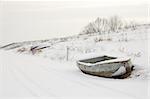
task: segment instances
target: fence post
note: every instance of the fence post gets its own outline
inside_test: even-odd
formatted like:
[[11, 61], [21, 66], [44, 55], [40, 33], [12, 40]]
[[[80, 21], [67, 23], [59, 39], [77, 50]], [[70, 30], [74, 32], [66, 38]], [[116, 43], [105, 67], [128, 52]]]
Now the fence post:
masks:
[[66, 55], [67, 53], [66, 58], [67, 62], [69, 59], [69, 47], [67, 45], [67, 49], [66, 47], [67, 51]]

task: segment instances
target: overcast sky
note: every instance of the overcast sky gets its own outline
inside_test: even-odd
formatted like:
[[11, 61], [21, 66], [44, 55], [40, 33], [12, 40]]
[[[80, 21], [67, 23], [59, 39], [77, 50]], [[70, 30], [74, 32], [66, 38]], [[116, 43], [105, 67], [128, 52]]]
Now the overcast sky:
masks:
[[69, 0], [71, 1], [66, 0], [62, 1], [58, 0], [53, 1], [53, 0], [48, 1], [46, 0], [41, 1], [41, 0], [30, 0], [25, 1], [21, 0], [23, 2], [15, 1], [11, 1], [5, 0], [2, 2], [0, 2], [0, 44], [1, 44], [20, 41], [33, 40], [46, 39], [55, 37], [59, 37], [77, 34], [81, 31], [82, 28], [90, 22], [94, 20], [98, 17], [107, 17], [115, 15], [117, 15], [123, 18], [128, 19], [135, 20], [141, 22], [146, 22], [148, 18], [148, 4], [146, 0], [92, 0], [87, 0], [89, 1], [83, 0]]

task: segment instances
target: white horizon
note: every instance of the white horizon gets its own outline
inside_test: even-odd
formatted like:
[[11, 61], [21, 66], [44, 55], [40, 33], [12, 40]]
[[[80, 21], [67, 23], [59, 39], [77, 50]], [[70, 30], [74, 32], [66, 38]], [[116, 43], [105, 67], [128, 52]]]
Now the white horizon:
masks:
[[14, 0], [2, 0], [0, 3], [3, 6], [0, 6], [0, 44], [5, 44], [13, 42], [18, 42], [22, 41], [46, 39], [57, 37], [60, 37], [74, 35], [79, 33], [82, 28], [90, 22], [94, 20], [98, 17], [109, 17], [115, 15], [117, 15], [125, 19], [138, 21], [141, 22], [149, 22], [148, 18], [149, 14], [148, 12], [149, 10], [148, 4], [147, 0], [122, 0], [122, 2], [119, 1], [121, 0], [105, 0], [107, 1], [101, 0], [86, 0], [88, 1], [82, 0], [70, 0], [72, 1], [65, 0], [61, 1], [59, 0], [53, 1], [55, 0], [49, 0], [51, 1], [46, 0], [42, 1], [43, 0], [26, 0], [28, 1], [20, 0], [22, 1]]

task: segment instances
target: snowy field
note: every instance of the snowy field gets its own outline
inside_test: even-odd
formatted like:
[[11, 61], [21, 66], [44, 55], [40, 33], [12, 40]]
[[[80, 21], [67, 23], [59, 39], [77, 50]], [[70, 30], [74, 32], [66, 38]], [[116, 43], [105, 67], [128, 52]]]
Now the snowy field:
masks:
[[[112, 99], [112, 97], [115, 99], [147, 99], [148, 93], [148, 81], [149, 77], [148, 64], [148, 41], [149, 39], [148, 34], [150, 31], [150, 25], [147, 26], [142, 26], [134, 30], [129, 30], [123, 31], [119, 33], [113, 33], [109, 35], [99, 35], [95, 34], [91, 35], [85, 35], [70, 37], [64, 39], [46, 40], [44, 42], [40, 41], [32, 42], [17, 43], [10, 45], [2, 49], [8, 50], [6, 51], [0, 50], [0, 54], [1, 58], [0, 65], [1, 71], [0, 78], [1, 88], [0, 96], [9, 98], [10, 97], [86, 97], [90, 98], [95, 97], [100, 97], [103, 99], [108, 98]], [[76, 60], [85, 57], [89, 57], [101, 55], [102, 54], [117, 56], [125, 56], [130, 57], [133, 64], [135, 66], [131, 76], [126, 79], [111, 79], [93, 76], [84, 74], [80, 71], [76, 65]], [[39, 50], [33, 53], [30, 49], [36, 46], [41, 47], [50, 46], [50, 47]]]
[[84, 74], [77, 68], [76, 64], [74, 64], [70, 62], [60, 62], [60, 63], [53, 61], [48, 60], [50, 59], [45, 59], [38, 57], [26, 55], [15, 54], [1, 51], [0, 53], [1, 55], [1, 75], [0, 73], [1, 91], [0, 96], [5, 97], [97, 97], [112, 98], [110, 97], [116, 98], [120, 98], [122, 97], [126, 99], [146, 99], [148, 94], [147, 92], [148, 82], [147, 80], [143, 79], [142, 80], [136, 79], [122, 79], [124, 80], [118, 79], [110, 79], [97, 77]]

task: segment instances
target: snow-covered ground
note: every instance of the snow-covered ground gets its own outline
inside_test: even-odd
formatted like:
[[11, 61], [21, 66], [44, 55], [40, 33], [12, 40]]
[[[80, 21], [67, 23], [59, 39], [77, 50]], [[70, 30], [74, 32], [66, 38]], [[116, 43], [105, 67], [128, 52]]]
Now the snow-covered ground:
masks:
[[[0, 68], [1, 68], [0, 80], [1, 84], [1, 88], [0, 96], [9, 97], [20, 97], [18, 96], [25, 97], [35, 96], [48, 97], [46, 96], [55, 97], [96, 97], [113, 98], [138, 99], [146, 99], [148, 94], [148, 81], [149, 77], [148, 64], [148, 42], [149, 38], [148, 34], [150, 31], [150, 24], [145, 26], [140, 26], [135, 30], [125, 30], [118, 33], [105, 34], [101, 35], [96, 34], [88, 35], [83, 35], [65, 38], [50, 40], [29, 42], [15, 43], [4, 48], [6, 51], [0, 50], [1, 62]], [[130, 77], [126, 79], [112, 79], [97, 77], [89, 75], [84, 74], [77, 68], [76, 64], [76, 60], [86, 57], [91, 57], [98, 56], [103, 54], [117, 56], [124, 56], [130, 57], [132, 62], [135, 67]], [[36, 49], [44, 47], [48, 47], [43, 49], [37, 50], [33, 53], [30, 49], [36, 46]]]
[[[113, 33], [100, 35], [96, 33], [95, 34], [87, 35], [82, 35], [69, 37], [63, 38], [58, 38], [49, 40], [33, 41], [17, 43], [13, 43], [10, 45], [4, 48], [3, 49], [15, 52], [16, 53], [21, 53], [28, 54], [42, 57], [57, 61], [65, 61], [67, 60], [71, 62], [74, 62], [84, 56], [97, 56], [107, 54], [105, 55], [110, 55], [122, 57], [129, 57], [135, 67], [135, 69], [132, 75], [131, 74], [131, 78], [145, 79], [147, 78], [148, 66], [148, 38], [149, 40], [148, 34], [150, 31], [150, 25], [140, 25], [142, 26], [138, 26], [135, 30], [129, 29], [121, 31], [118, 33]], [[34, 48], [34, 46], [36, 50], [31, 50], [31, 48]], [[42, 47], [47, 47], [45, 48]], [[44, 48], [42, 49], [39, 48]]]
[[148, 94], [147, 90], [148, 86], [148, 81], [145, 79], [139, 80], [141, 79], [122, 79], [124, 80], [118, 79], [109, 79], [92, 76], [84, 74], [77, 68], [76, 64], [75, 64], [71, 62], [62, 62], [52, 61], [48, 59], [44, 58], [27, 55], [23, 55], [0, 51], [1, 60], [1, 64], [0, 66], [1, 70], [0, 79], [1, 86], [0, 87], [1, 90], [0, 95], [2, 97], [52, 97], [89, 97], [116, 98], [135, 99], [146, 99]]

